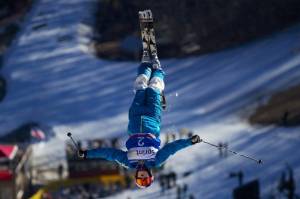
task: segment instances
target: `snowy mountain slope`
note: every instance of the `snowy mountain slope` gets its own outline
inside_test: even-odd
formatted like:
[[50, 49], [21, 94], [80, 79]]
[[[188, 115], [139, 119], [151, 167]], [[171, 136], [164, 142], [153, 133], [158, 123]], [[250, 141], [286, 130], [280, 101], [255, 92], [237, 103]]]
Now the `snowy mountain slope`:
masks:
[[[262, 167], [243, 159], [230, 156], [228, 159], [218, 159], [216, 150], [203, 143], [180, 152], [166, 163], [166, 170], [176, 170], [180, 174], [190, 170], [195, 172], [186, 178], [180, 177], [180, 183], [187, 183], [198, 198], [230, 198], [232, 188], [236, 186], [236, 181], [228, 178], [228, 173], [240, 169], [245, 172], [246, 180], [260, 178], [264, 196], [271, 191], [279, 177], [279, 173], [284, 167], [285, 162], [289, 162], [295, 170], [295, 176], [299, 184], [300, 164], [299, 155], [294, 152], [300, 144], [299, 128], [291, 129], [269, 127], [261, 128], [249, 126], [240, 115], [247, 114], [248, 106], [257, 103], [261, 103], [273, 92], [300, 82], [300, 52], [293, 51], [299, 47], [300, 25], [261, 40], [236, 48], [213, 54], [181, 59], [161, 60], [166, 70], [166, 92], [170, 108], [164, 113], [163, 120], [162, 133], [172, 132], [187, 126], [209, 142], [227, 141], [232, 149], [264, 159], [265, 163]], [[54, 157], [63, 155], [63, 145], [66, 139], [65, 133], [70, 130], [78, 138], [86, 138], [122, 136], [126, 139], [127, 112], [133, 96], [132, 87], [138, 62], [114, 62], [97, 59], [89, 53], [88, 45], [93, 32], [89, 26], [92, 22], [92, 14], [96, 1], [79, 0], [73, 1], [62, 0], [54, 1], [39, 0], [29, 15], [19, 36], [6, 56], [5, 66], [2, 71], [8, 83], [8, 92], [6, 98], [0, 105], [0, 131], [1, 135], [28, 121], [34, 121], [53, 126], [57, 136], [48, 143], [36, 145], [36, 156]], [[136, 198], [146, 194], [145, 198], [153, 198], [153, 192], [158, 191], [158, 183], [146, 190], [127, 191], [120, 194], [119, 198], [131, 197]], [[48, 24], [40, 28], [32, 29], [43, 24]], [[37, 157], [36, 162], [42, 161]]]

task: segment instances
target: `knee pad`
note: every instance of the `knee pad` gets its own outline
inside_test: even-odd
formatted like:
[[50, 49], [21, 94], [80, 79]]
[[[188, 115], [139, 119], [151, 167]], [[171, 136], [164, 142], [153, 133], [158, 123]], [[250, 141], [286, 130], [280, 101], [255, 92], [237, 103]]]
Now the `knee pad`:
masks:
[[143, 90], [147, 88], [148, 86], [149, 78], [144, 74], [139, 74], [134, 83], [134, 89], [137, 90]]
[[161, 92], [164, 90], [165, 86], [163, 79], [162, 79], [158, 77], [152, 77], [150, 81], [149, 86], [150, 87], [156, 90], [159, 90]]

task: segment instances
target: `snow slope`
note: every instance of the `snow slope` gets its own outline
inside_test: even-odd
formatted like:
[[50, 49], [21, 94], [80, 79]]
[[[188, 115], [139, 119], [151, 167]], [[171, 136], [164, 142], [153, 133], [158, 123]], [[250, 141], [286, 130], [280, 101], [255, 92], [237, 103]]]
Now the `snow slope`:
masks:
[[[264, 103], [270, 94], [278, 90], [300, 83], [300, 54], [297, 50], [300, 46], [300, 24], [278, 34], [232, 49], [217, 53], [190, 58], [161, 60], [166, 72], [166, 90], [169, 106], [163, 117], [162, 134], [176, 131], [181, 128], [188, 127], [209, 142], [227, 141], [232, 149], [262, 158], [266, 164], [259, 166], [247, 160], [231, 156], [226, 159], [217, 159], [218, 151], [204, 144], [200, 144], [180, 152], [169, 160], [166, 166], [166, 170], [175, 170], [182, 174], [187, 171], [195, 171], [192, 175], [180, 178], [180, 183], [188, 183], [191, 191], [195, 192], [196, 198], [230, 198], [232, 188], [237, 185], [236, 180], [228, 179], [228, 172], [242, 169], [245, 173], [246, 181], [259, 177], [264, 197], [274, 188], [286, 161], [294, 168], [296, 183], [300, 184], [300, 159], [296, 151], [300, 144], [299, 128], [290, 129], [270, 127], [264, 128], [249, 126], [245, 120], [246, 116], [256, 104]], [[132, 87], [138, 62], [115, 62], [96, 59], [90, 52], [89, 44], [93, 35], [90, 25], [93, 21], [93, 10], [96, 4], [96, 0], [59, 0], [55, 1], [39, 0], [36, 4], [24, 23], [22, 30], [6, 56], [5, 64], [2, 72], [7, 80], [8, 90], [6, 98], [0, 105], [0, 136], [25, 122], [34, 121], [53, 126], [57, 136], [49, 142], [37, 145], [35, 152], [36, 157], [61, 157], [67, 131], [71, 131], [78, 138], [88, 138], [120, 136], [126, 138], [127, 112], [133, 96]], [[112, 198], [139, 197], [150, 198], [157, 197], [158, 182], [149, 189], [123, 192]], [[37, 162], [44, 160], [37, 158]]]

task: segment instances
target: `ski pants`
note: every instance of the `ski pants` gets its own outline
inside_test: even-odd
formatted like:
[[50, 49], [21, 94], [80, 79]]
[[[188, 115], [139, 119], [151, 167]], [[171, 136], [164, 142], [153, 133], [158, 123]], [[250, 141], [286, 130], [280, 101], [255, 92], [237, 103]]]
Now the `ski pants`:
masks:
[[162, 102], [161, 94], [164, 89], [164, 78], [165, 74], [162, 69], [157, 69], [153, 70], [150, 63], [142, 63], [138, 69], [138, 74], [134, 84], [135, 96], [133, 101], [129, 110], [129, 115], [128, 134], [131, 135], [139, 133], [150, 133], [159, 138], [160, 133], [161, 115], [162, 111], [161, 100]]

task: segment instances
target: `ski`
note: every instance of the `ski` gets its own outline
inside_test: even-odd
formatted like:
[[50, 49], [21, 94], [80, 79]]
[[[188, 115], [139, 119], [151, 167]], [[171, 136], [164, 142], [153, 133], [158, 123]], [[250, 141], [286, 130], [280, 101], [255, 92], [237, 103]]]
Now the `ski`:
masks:
[[141, 33], [142, 45], [143, 51], [142, 62], [151, 62], [150, 51], [150, 37], [149, 28], [149, 23], [153, 23], [153, 19], [151, 11], [149, 13], [146, 9], [146, 11], [139, 11], [139, 17]]
[[[151, 10], [145, 10], [139, 12], [140, 23], [142, 38], [143, 44], [143, 48], [149, 50], [150, 54], [155, 56], [156, 55], [157, 55], [156, 39], [155, 38], [154, 25], [153, 15]], [[146, 42], [144, 42], [145, 40], [146, 37]], [[144, 45], [145, 43], [145, 47]]]
[[[155, 33], [154, 29], [153, 18], [152, 18], [152, 22], [148, 23], [149, 37], [150, 37], [149, 40], [150, 40], [149, 43], [150, 52], [152, 57], [155, 58], [153, 57], [157, 56], [157, 49], [156, 42]], [[151, 15], [152, 16], [152, 12]]]
[[145, 11], [146, 12], [150, 19], [147, 24], [148, 25], [147, 30], [148, 28], [149, 40], [149, 48], [152, 61], [153, 65], [153, 69], [154, 68], [156, 69], [161, 67], [160, 63], [158, 59], [157, 52], [156, 40], [155, 36], [153, 19], [153, 15], [150, 9]]
[[[153, 15], [151, 10], [146, 10], [142, 11], [139, 11], [139, 18], [141, 33], [142, 45], [143, 49], [142, 62], [151, 62], [152, 59], [153, 67], [155, 69], [157, 69], [161, 67], [158, 57], [157, 52], [156, 37], [155, 39], [154, 22]], [[162, 92], [161, 97], [161, 103], [163, 110], [166, 110], [167, 104], [165, 95]]]
[[160, 63], [158, 59], [157, 50], [156, 40], [154, 28], [154, 22], [153, 15], [151, 11], [152, 10], [145, 10], [143, 11], [139, 11], [139, 16], [141, 32], [141, 35], [143, 47], [143, 57], [142, 60], [146, 60], [147, 61], [151, 59], [152, 59], [154, 69], [155, 68], [160, 68]]

